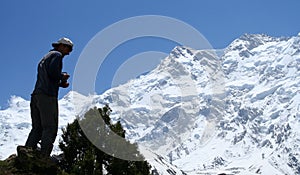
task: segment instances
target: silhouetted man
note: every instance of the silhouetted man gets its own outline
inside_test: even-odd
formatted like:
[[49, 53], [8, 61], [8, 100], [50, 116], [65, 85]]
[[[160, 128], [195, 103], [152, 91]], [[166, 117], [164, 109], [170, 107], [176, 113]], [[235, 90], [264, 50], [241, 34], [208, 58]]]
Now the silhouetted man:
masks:
[[53, 144], [56, 138], [58, 129], [58, 93], [59, 87], [67, 88], [70, 85], [67, 81], [70, 76], [66, 73], [62, 73], [62, 61], [65, 55], [69, 55], [73, 48], [73, 44], [71, 40], [67, 38], [61, 38], [56, 43], [52, 43], [53, 49], [48, 52], [41, 60], [38, 65], [38, 70], [37, 78], [34, 90], [31, 96], [31, 100], [30, 104], [32, 124], [32, 128], [25, 145], [34, 149], [36, 149], [39, 141], [41, 141], [41, 151], [42, 155], [49, 157], [53, 148]]

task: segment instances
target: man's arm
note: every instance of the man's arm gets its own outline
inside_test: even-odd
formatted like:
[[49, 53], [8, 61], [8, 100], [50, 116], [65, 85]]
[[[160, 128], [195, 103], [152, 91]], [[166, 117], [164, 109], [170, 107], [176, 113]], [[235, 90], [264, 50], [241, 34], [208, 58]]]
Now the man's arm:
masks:
[[59, 82], [62, 78], [63, 77], [62, 72], [62, 56], [59, 52], [55, 52], [50, 55], [50, 57], [51, 57], [49, 61], [49, 65], [48, 69], [49, 77], [54, 81]]

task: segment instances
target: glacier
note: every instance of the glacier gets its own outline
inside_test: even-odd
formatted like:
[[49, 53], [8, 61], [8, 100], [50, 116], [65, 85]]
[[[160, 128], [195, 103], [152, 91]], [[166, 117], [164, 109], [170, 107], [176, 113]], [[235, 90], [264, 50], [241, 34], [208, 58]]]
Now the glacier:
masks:
[[[300, 81], [300, 34], [290, 37], [273, 37], [263, 34], [245, 34], [234, 40], [226, 49], [210, 50], [197, 50], [184, 46], [177, 46], [171, 52], [155, 69], [123, 84], [108, 90], [102, 94], [85, 96], [73, 91], [69, 92], [66, 96], [59, 100], [60, 115], [59, 122], [59, 135], [61, 135], [61, 129], [78, 116], [82, 115], [90, 108], [95, 106], [100, 107], [108, 103], [112, 109], [111, 117], [113, 121], [120, 120], [126, 131], [127, 139], [140, 145], [142, 152], [159, 174], [185, 174], [189, 175], [204, 174], [279, 174], [300, 174], [300, 95], [299, 91]], [[23, 145], [31, 128], [29, 102], [20, 97], [11, 96], [8, 109], [0, 109], [0, 159], [4, 159], [15, 152], [17, 145]], [[59, 137], [57, 137], [53, 153], [59, 153], [58, 145]]]

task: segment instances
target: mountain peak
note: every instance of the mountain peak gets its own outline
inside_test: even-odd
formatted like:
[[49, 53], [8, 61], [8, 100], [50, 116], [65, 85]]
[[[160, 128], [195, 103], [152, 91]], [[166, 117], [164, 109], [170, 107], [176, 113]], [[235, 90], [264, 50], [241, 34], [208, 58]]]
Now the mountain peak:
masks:
[[231, 50], [251, 50], [259, 46], [260, 45], [262, 45], [267, 42], [274, 41], [274, 38], [268, 36], [264, 34], [245, 34], [240, 37], [232, 42], [229, 46], [228, 48]]
[[264, 34], [250, 34], [246, 33], [241, 36], [233, 41], [225, 50], [225, 53], [234, 51], [238, 52], [240, 57], [245, 57], [247, 58], [252, 55], [252, 50], [260, 46], [270, 44], [275, 45], [279, 43], [280, 42], [288, 41], [290, 38], [286, 37], [272, 37], [268, 35]]
[[246, 33], [244, 34], [238, 38], [238, 39], [246, 41], [256, 41], [258, 40], [266, 42], [273, 41], [275, 39], [276, 41], [276, 38], [269, 36], [265, 34], [252, 34]]
[[194, 55], [195, 50], [191, 48], [184, 46], [177, 46], [171, 51], [170, 56], [172, 56], [174, 58], [178, 58], [182, 57], [186, 58]]
[[26, 108], [28, 107], [28, 103], [30, 103], [21, 97], [13, 95], [12, 97], [11, 95], [11, 97], [8, 103], [9, 103], [9, 108], [19, 109], [22, 108]]

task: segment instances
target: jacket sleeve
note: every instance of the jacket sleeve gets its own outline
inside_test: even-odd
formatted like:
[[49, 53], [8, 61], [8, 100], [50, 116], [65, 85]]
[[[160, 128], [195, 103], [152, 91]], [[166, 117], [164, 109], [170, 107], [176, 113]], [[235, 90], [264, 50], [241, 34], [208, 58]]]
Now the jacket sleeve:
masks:
[[49, 65], [48, 70], [49, 76], [53, 81], [57, 81], [57, 83], [60, 79], [61, 81], [62, 75], [62, 55], [60, 53], [56, 52], [51, 55], [51, 59], [49, 61]]

